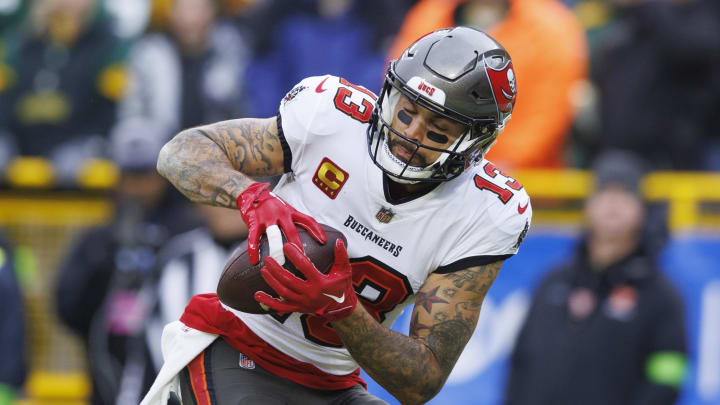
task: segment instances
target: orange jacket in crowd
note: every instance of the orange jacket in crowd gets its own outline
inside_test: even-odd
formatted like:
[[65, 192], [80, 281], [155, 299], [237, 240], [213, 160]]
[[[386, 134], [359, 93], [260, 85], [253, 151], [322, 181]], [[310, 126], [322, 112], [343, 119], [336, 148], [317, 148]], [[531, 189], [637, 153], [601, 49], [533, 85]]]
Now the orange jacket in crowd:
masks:
[[[510, 122], [488, 154], [488, 158], [505, 169], [536, 167], [563, 167], [566, 137], [575, 112], [570, 99], [571, 90], [587, 77], [587, 47], [585, 33], [573, 13], [558, 0], [510, 0], [510, 9], [503, 20], [487, 32], [504, 46], [511, 55], [517, 79], [518, 99]], [[455, 25], [453, 14], [455, 9], [466, 0], [421, 0], [409, 11], [390, 52], [390, 58], [396, 59], [404, 48], [423, 35], [434, 30]]]

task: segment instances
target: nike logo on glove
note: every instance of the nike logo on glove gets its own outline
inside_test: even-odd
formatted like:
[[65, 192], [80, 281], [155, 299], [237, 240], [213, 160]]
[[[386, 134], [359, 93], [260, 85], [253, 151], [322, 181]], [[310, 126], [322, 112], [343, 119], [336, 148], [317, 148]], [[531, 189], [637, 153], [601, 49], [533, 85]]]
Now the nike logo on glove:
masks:
[[332, 299], [338, 303], [343, 303], [345, 299], [345, 294], [343, 293], [344, 294], [340, 297], [339, 297], [325, 293], [322, 294]]
[[325, 82], [328, 78], [329, 77], [325, 77], [318, 85], [315, 90], [318, 94], [327, 90], [322, 88], [322, 87]]

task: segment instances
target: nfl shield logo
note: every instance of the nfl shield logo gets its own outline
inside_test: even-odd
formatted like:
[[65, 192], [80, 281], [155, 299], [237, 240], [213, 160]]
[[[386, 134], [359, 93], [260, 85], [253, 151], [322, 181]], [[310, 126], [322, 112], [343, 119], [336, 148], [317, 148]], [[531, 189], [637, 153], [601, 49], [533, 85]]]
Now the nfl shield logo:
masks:
[[384, 223], [389, 223], [392, 218], [393, 218], [394, 214], [394, 212], [390, 209], [389, 208], [381, 207], [379, 211], [377, 212], [376, 217], [379, 222]]
[[255, 368], [255, 364], [254, 361], [242, 353], [240, 353], [239, 366], [245, 369], [246, 369], [250, 370]]

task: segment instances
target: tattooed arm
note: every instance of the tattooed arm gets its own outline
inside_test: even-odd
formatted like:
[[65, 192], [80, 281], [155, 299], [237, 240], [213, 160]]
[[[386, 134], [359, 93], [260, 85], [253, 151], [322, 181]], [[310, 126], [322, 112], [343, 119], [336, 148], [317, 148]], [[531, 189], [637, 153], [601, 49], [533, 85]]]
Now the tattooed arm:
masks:
[[157, 166], [158, 172], [170, 181], [180, 191], [192, 201], [202, 203], [226, 207], [236, 207], [236, 198], [248, 186], [254, 182], [250, 176], [264, 177], [283, 174], [283, 154], [278, 133], [277, 121], [275, 117], [266, 119], [241, 119], [225, 121], [182, 131], [163, 147], [159, 155]]
[[370, 376], [404, 404], [426, 403], [440, 391], [476, 326], [482, 302], [499, 271], [503, 262], [497, 262], [485, 266], [473, 267], [447, 274], [432, 274], [417, 294], [408, 337], [382, 326], [359, 304], [351, 316], [333, 323], [334, 328], [353, 357]]

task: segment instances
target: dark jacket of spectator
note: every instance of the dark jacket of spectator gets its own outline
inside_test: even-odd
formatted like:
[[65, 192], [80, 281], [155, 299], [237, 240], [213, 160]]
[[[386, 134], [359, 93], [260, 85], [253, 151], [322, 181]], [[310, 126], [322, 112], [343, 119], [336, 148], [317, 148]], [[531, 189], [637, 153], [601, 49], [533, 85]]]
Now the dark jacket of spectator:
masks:
[[25, 342], [25, 326], [23, 310], [23, 303], [13, 263], [13, 251], [10, 245], [0, 235], [0, 332], [0, 357], [2, 361], [0, 365], [0, 404], [9, 399], [11, 404], [14, 391], [19, 390], [23, 385], [26, 375]]
[[598, 45], [597, 54], [593, 56], [594, 65], [592, 75], [599, 88], [602, 130], [590, 149], [621, 148], [633, 151], [648, 158], [655, 168], [686, 170], [708, 168], [705, 146], [710, 138], [718, 139], [717, 106], [720, 99], [717, 72], [720, 65], [720, 3], [713, 0], [696, 0], [677, 2], [669, 0], [655, 1], [634, 0], [624, 7], [616, 7], [617, 21]]
[[511, 358], [511, 369], [506, 391], [506, 405], [608, 405], [669, 405], [675, 402], [683, 377], [686, 350], [683, 305], [676, 291], [658, 270], [653, 260], [640, 248], [603, 272], [591, 271], [584, 243], [579, 249], [576, 258], [568, 265], [551, 272], [539, 286]]

